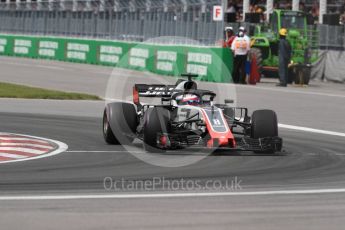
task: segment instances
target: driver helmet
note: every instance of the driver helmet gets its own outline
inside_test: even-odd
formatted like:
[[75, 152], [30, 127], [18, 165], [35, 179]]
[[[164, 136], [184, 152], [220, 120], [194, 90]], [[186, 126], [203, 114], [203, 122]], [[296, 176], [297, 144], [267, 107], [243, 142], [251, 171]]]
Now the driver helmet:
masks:
[[196, 95], [191, 94], [187, 94], [187, 95], [182, 96], [180, 100], [179, 99], [180, 104], [185, 105], [199, 105], [201, 101], [199, 97]]

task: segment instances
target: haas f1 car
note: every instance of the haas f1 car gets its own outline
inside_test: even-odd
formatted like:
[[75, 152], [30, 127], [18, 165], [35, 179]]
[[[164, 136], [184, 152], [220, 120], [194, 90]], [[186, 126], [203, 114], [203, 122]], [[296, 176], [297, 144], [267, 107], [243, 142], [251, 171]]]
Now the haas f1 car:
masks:
[[[198, 89], [197, 84], [192, 79], [194, 75], [186, 74], [187, 80], [180, 79], [175, 85], [156, 85], [136, 84], [133, 88], [133, 103], [125, 102], [115, 102], [107, 104], [103, 117], [103, 133], [105, 141], [109, 144], [124, 145], [131, 144], [136, 138], [141, 139], [145, 150], [149, 152], [163, 152], [167, 150], [173, 150], [187, 148], [205, 148], [213, 150], [222, 149], [252, 151], [256, 153], [274, 153], [282, 150], [282, 140], [278, 135], [277, 117], [275, 112], [270, 110], [258, 110], [253, 112], [252, 117], [248, 116], [248, 109], [232, 107], [233, 101], [225, 100], [224, 104], [214, 104], [216, 94], [211, 91]], [[140, 102], [141, 97], [157, 97], [161, 99], [161, 104], [145, 104]]]

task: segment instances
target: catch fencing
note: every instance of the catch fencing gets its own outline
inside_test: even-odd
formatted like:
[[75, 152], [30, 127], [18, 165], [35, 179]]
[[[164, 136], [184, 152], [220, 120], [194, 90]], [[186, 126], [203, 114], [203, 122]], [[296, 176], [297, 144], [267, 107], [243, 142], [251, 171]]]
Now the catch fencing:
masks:
[[[224, 21], [213, 21], [213, 7], [225, 3], [221, 0], [45, 0], [15, 1], [6, 2], [2, 0], [0, 4], [0, 32], [11, 34], [25, 34], [45, 36], [61, 36], [74, 37], [97, 38], [113, 40], [139, 42], [148, 41], [154, 38], [165, 37], [164, 39], [154, 39], [153, 43], [187, 44], [211, 46], [218, 45], [224, 34]], [[317, 25], [319, 48], [325, 50], [345, 50], [345, 26]], [[239, 23], [235, 23], [233, 27], [238, 28]]]
[[[202, 45], [215, 45], [219, 40], [223, 38], [223, 33], [224, 21], [213, 21], [213, 7], [216, 5], [222, 5], [223, 0], [81, 0], [33, 0], [30, 2], [21, 1], [13, 2], [0, 2], [0, 32], [11, 34], [32, 34], [30, 35], [81, 37], [140, 42], [146, 41], [158, 37], [169, 37], [171, 38], [156, 40], [160, 42], [176, 44], [186, 43], [187, 44], [198, 43]], [[189, 39], [179, 39], [179, 37]]]
[[320, 49], [325, 50], [339, 50], [344, 51], [345, 49], [345, 25], [339, 26], [319, 25], [318, 24], [319, 37], [319, 41]]

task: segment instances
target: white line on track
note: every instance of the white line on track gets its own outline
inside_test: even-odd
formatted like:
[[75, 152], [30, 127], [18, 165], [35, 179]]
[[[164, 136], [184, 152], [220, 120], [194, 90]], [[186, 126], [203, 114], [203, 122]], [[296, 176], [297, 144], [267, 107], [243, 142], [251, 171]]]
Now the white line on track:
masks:
[[330, 131], [317, 129], [305, 127], [291, 125], [283, 124], [278, 124], [279, 128], [287, 129], [292, 130], [301, 131], [305, 132], [321, 134], [334, 136], [345, 137], [345, 133]]
[[278, 89], [266, 87], [255, 87], [244, 85], [236, 85], [236, 87], [247, 88], [261, 90], [278, 92], [299, 94], [308, 95], [324, 96], [333, 97], [345, 98], [345, 95], [336, 94], [328, 93], [322, 93], [311, 91], [306, 91], [308, 92], [295, 90], [285, 89]]
[[171, 193], [165, 193], [125, 194], [91, 194], [69, 195], [41, 195], [9, 196], [0, 196], [0, 201], [14, 201], [47, 200], [70, 200], [93, 199], [132, 199], [137, 198], [141, 199], [150, 198], [169, 198], [208, 197], [215, 197], [238, 196], [255, 196], [278, 195], [297, 195], [320, 194], [345, 193], [345, 188], [340, 188], [336, 189], [321, 189], [299, 190], [289, 190], [267, 191], [238, 192], [199, 192]]
[[55, 66], [49, 65], [51, 66], [46, 65], [36, 64], [29, 64], [13, 62], [2, 61], [1, 63], [3, 64], [7, 64], [12, 65], [21, 66], [34, 67], [48, 69], [61, 70], [65, 70], [65, 68]]

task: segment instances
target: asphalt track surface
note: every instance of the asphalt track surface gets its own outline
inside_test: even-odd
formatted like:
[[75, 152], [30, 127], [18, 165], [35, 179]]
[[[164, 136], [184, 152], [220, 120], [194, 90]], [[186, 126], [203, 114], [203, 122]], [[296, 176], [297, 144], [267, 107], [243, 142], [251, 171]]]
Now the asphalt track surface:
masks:
[[[0, 131], [44, 137], [64, 142], [70, 147], [67, 151], [58, 155], [37, 160], [0, 165], [0, 216], [1, 229], [343, 229], [345, 205], [345, 165], [344, 136], [282, 128], [278, 131], [284, 140], [284, 151], [275, 155], [257, 155], [250, 153], [229, 152], [213, 154], [194, 164], [175, 168], [153, 166], [138, 159], [120, 147], [105, 145], [101, 133], [101, 118], [104, 102], [53, 101], [0, 99]], [[345, 133], [345, 90], [343, 85], [314, 82], [307, 88], [290, 87], [286, 89], [277, 89], [268, 81], [256, 87], [236, 86], [238, 105], [248, 106], [251, 111], [260, 108], [276, 109], [281, 124]], [[65, 63], [0, 57], [0, 81], [21, 83], [55, 89], [92, 93], [106, 98], [106, 88], [112, 68]], [[148, 181], [157, 178], [173, 181], [187, 180], [198, 182], [204, 188], [209, 181], [217, 181], [223, 184], [235, 180], [240, 180], [240, 188], [233, 190], [199, 190], [167, 189], [158, 184], [153, 191], [120, 189], [105, 190], [103, 181], [107, 176], [116, 181]], [[132, 83], [137, 79], [132, 71], [116, 70], [122, 77]], [[177, 157], [169, 152], [166, 157]], [[193, 154], [185, 151], [180, 155]], [[147, 76], [151, 80], [158, 76]], [[169, 197], [163, 197], [170, 194], [176, 194]]]

